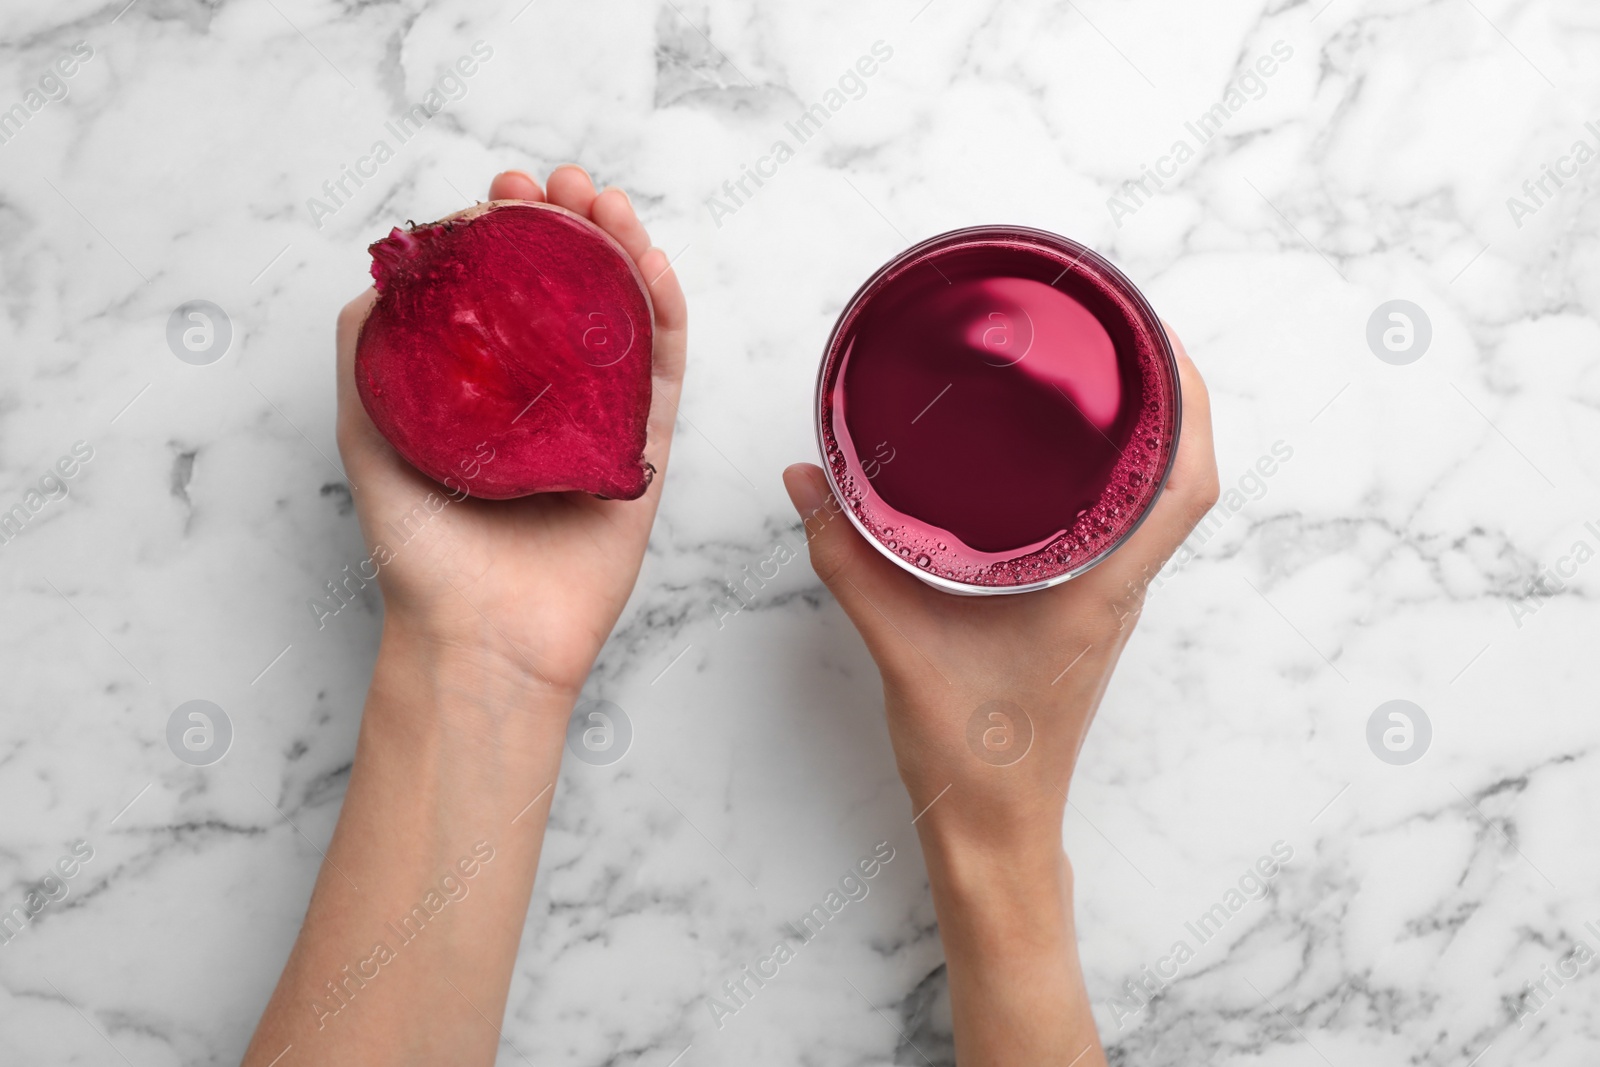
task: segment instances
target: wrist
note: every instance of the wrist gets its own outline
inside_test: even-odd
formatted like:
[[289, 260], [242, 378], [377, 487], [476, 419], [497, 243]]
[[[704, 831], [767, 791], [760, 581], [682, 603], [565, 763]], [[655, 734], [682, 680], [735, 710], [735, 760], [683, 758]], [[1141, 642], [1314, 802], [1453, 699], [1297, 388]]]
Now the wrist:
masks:
[[1037, 775], [1016, 767], [984, 768], [960, 778], [948, 773], [939, 784], [906, 779], [914, 810], [921, 812], [916, 824], [925, 850], [965, 866], [1023, 863], [1036, 870], [1049, 864], [1060, 854], [1066, 800], [1049, 781], [1051, 774]]
[[1078, 957], [1072, 898], [1072, 871], [1057, 834], [1050, 839], [1035, 838], [1025, 847], [995, 847], [924, 830], [924, 849], [946, 962], [957, 1057], [960, 1063], [1105, 1064], [1103, 1057], [1087, 1055], [1098, 1045]]
[[885, 684], [886, 710], [900, 774], [909, 792], [919, 831], [928, 847], [957, 858], [987, 855], [1053, 858], [1060, 853], [1067, 784], [1070, 780], [1094, 705], [1094, 693], [1025, 694], [1013, 689], [912, 696]]
[[1040, 837], [999, 845], [952, 837], [930, 830], [921, 835], [933, 896], [948, 951], [963, 946], [973, 951], [994, 950], [1008, 958], [1035, 953], [1054, 957], [1072, 936], [1072, 869], [1061, 845], [1059, 832], [1049, 838]]
[[546, 680], [527, 662], [493, 650], [492, 634], [476, 641], [458, 632], [447, 637], [400, 619], [385, 620], [368, 706], [368, 716], [412, 719], [415, 726], [448, 729], [466, 736], [505, 738], [506, 733], [541, 736], [562, 731], [578, 695]]
[[931, 881], [942, 883], [959, 896], [975, 898], [1025, 887], [1046, 887], [1053, 891], [1070, 889], [1072, 869], [1062, 846], [1061, 817], [1042, 816], [1036, 824], [1012, 827], [1000, 834], [975, 834], [969, 826], [931, 819], [931, 814], [919, 821], [918, 830]]

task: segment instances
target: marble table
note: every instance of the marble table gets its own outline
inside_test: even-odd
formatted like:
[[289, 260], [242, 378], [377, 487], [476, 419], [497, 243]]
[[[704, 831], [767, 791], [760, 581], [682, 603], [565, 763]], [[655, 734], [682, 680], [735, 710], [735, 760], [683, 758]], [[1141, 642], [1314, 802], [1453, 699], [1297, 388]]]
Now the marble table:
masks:
[[[6, 75], [0, 79], [0, 573], [5, 670], [0, 767], [0, 1062], [24, 1064], [236, 1064], [288, 950], [341, 802], [382, 611], [370, 586], [330, 619], [308, 605], [363, 552], [334, 441], [331, 347], [334, 312], [364, 284], [367, 244], [404, 219], [430, 220], [481, 198], [495, 169], [582, 160], [601, 182], [624, 185], [686, 282], [692, 311], [691, 369], [665, 502], [636, 593], [587, 688], [628, 716], [632, 747], [609, 765], [567, 760], [517, 967], [499, 1060], [508, 1064], [951, 1064], [943, 962], [907, 798], [895, 777], [871, 660], [802, 559], [729, 613], [728, 586], [799, 530], [777, 474], [816, 450], [807, 407], [826, 331], [861, 279], [907, 244], [957, 226], [1005, 220], [1071, 234], [1119, 263], [1185, 339], [1211, 387], [1224, 498], [1155, 590], [1085, 751], [1066, 825], [1087, 978], [1113, 1063], [1146, 1065], [1591, 1064], [1600, 1056], [1600, 864], [1595, 632], [1600, 623], [1600, 199], [1600, 10], [1579, 0], [957, 3], [647, 3], [66, 0], [0, 12]], [[895, 857], [795, 960], [730, 1018], [711, 999], [882, 841]]]

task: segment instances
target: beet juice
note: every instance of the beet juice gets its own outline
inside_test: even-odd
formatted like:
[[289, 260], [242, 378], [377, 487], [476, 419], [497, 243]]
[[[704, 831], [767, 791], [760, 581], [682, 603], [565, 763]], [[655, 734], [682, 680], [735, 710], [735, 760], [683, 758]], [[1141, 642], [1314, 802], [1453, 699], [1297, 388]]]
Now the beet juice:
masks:
[[894, 561], [939, 588], [964, 593], [1021, 592], [1063, 582], [1101, 560], [1136, 528], [1159, 493], [1171, 466], [1181, 418], [1177, 367], [1163, 327], [1145, 300], [1119, 271], [1090, 250], [1058, 235], [1018, 227], [980, 227], [950, 232], [917, 245], [883, 267], [853, 297], [834, 328], [818, 381], [819, 435], [830, 483], [855, 525]]

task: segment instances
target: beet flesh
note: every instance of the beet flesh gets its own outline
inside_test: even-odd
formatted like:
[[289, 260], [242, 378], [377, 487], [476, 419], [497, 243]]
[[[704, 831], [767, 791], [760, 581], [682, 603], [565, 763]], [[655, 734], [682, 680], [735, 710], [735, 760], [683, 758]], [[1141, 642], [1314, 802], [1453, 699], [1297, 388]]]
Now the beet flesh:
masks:
[[630, 257], [609, 235], [587, 220], [556, 206], [496, 200], [432, 224], [399, 229], [369, 247], [378, 297], [359, 333], [355, 363], [356, 385], [364, 406], [381, 433], [417, 469], [455, 491], [486, 499], [505, 499], [545, 492], [580, 491], [621, 500], [642, 496], [655, 471], [643, 458], [652, 387], [652, 309], [643, 279]]

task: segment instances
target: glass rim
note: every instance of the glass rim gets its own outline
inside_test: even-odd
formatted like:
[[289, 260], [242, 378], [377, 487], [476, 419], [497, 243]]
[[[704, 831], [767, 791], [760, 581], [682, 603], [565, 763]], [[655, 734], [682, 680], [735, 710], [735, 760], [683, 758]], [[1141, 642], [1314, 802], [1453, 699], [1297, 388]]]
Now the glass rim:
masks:
[[[1092, 569], [1121, 547], [1145, 522], [1165, 492], [1181, 438], [1183, 402], [1177, 359], [1164, 323], [1139, 288], [1120, 269], [1087, 245], [1050, 231], [1014, 224], [990, 224], [959, 228], [935, 235], [897, 253], [870, 275], [846, 302], [829, 334], [819, 366], [813, 398], [814, 429], [822, 468], [830, 490], [853, 527], [885, 558], [932, 587], [951, 594], [978, 596], [1028, 593], [1061, 585]], [[846, 502], [826, 453], [824, 386], [839, 334], [881, 279], [915, 259], [946, 247], [1019, 236], [1073, 256], [1062, 276], [1087, 261], [1111, 280], [1155, 329], [1159, 364], [1169, 377], [1172, 388], [1172, 444], [1153, 490], [1140, 512], [1115, 540], [1081, 563], [1057, 575], [1024, 584], [1000, 586], [981, 585], [948, 578], [923, 570], [892, 550], [868, 530], [856, 512]]]

